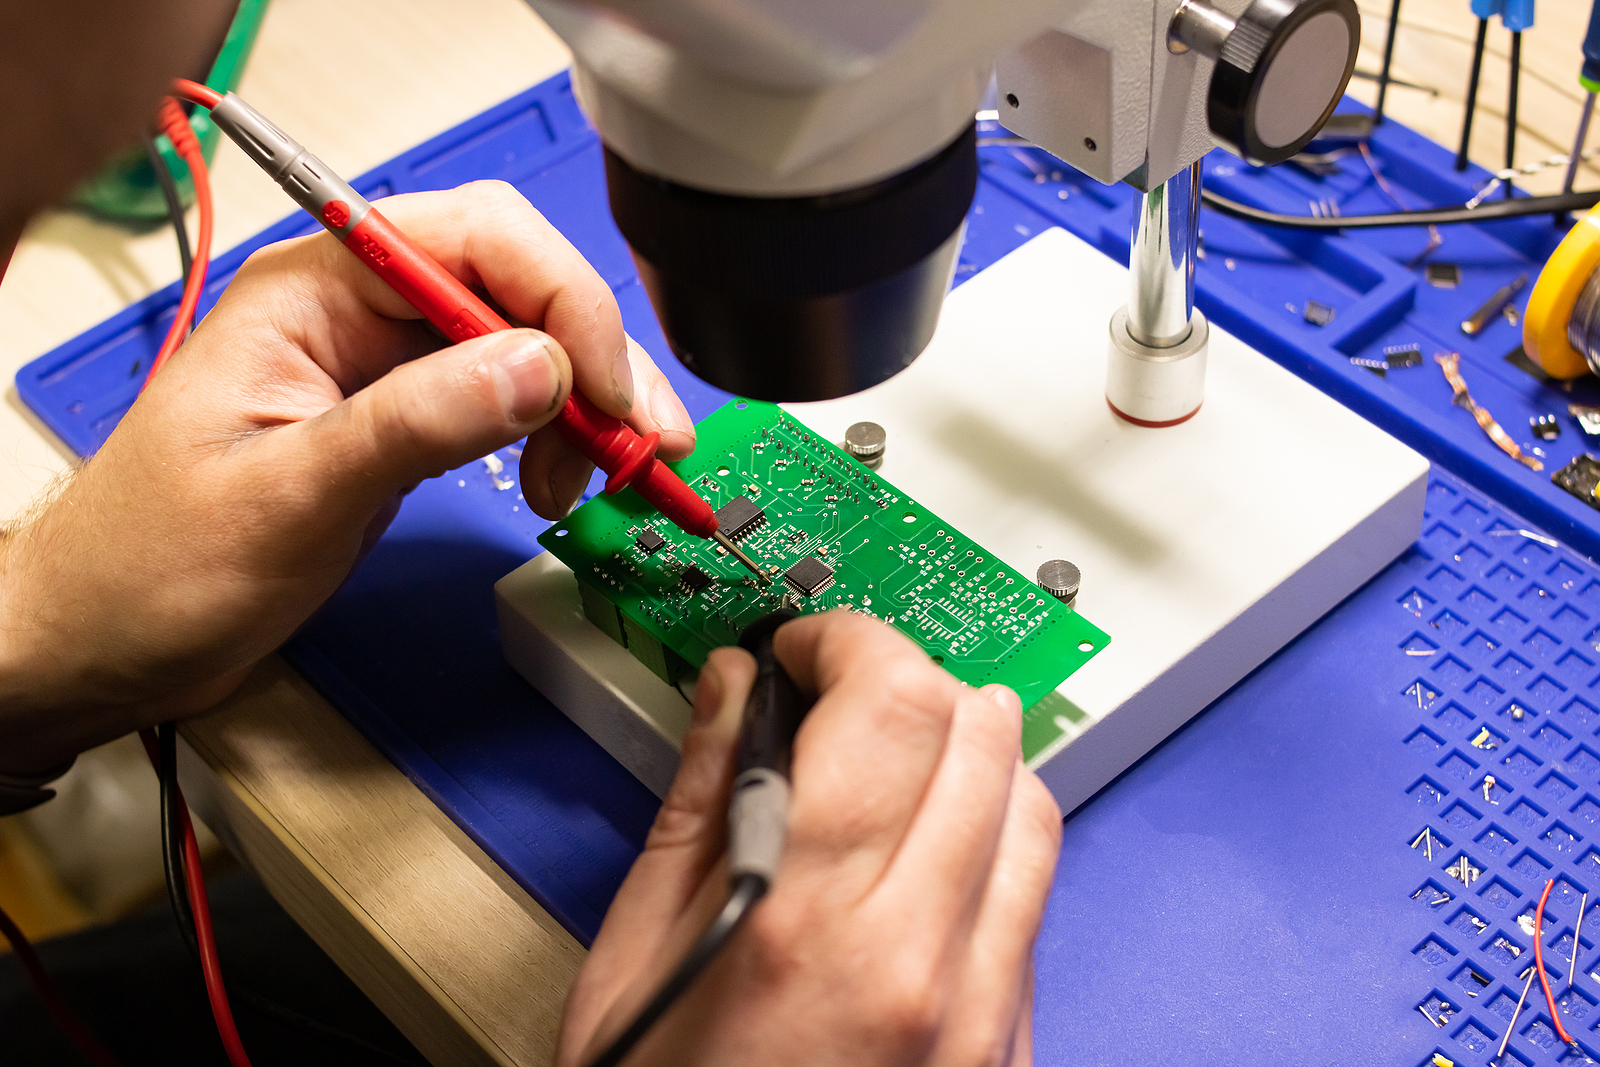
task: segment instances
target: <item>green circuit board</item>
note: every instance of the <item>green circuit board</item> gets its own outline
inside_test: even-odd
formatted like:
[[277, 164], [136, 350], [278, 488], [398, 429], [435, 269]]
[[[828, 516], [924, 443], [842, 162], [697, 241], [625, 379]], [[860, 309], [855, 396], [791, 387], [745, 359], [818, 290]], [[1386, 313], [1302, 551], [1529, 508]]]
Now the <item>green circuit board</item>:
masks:
[[700, 666], [711, 649], [735, 643], [744, 626], [781, 606], [808, 613], [844, 608], [881, 618], [906, 634], [955, 677], [974, 686], [1003, 682], [1018, 692], [1028, 712], [1023, 745], [1028, 758], [1052, 744], [1081, 713], [1053, 690], [1110, 642], [1104, 632], [833, 444], [821, 438], [773, 404], [734, 399], [699, 423], [696, 452], [671, 467], [717, 509], [723, 533], [777, 577], [764, 583], [714, 543], [682, 532], [632, 492], [594, 497], [538, 539], [577, 576], [587, 617], [671, 685]]

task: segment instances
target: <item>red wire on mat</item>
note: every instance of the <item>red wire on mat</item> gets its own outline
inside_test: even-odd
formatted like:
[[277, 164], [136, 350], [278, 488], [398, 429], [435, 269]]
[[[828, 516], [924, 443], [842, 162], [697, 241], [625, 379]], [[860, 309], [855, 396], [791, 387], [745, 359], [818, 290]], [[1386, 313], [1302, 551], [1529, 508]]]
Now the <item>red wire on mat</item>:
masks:
[[1536, 967], [1547, 1002], [1553, 1025], [1560, 1040], [1569, 1045], [1573, 1044], [1573, 1039], [1563, 1026], [1549, 980], [1542, 963], [1542, 920], [1546, 903], [1554, 884], [1554, 879], [1549, 879], [1538, 904], [1534, 920], [1535, 960]]
[[[146, 387], [184, 340], [194, 317], [207, 275], [214, 222], [213, 203], [208, 170], [203, 153], [187, 118], [175, 99], [168, 97], [163, 100], [158, 116], [159, 125], [189, 169], [199, 211], [199, 227], [190, 273], [174, 320], [148, 372], [144, 383]], [[173, 88], [188, 97], [192, 83], [179, 81]], [[220, 101], [220, 94], [198, 85], [215, 101]]]
[[[232, 1067], [252, 1067], [236, 1028], [221, 970], [209, 908], [197, 840], [185, 801], [179, 789], [176, 794], [176, 805], [182, 825], [186, 890], [194, 917], [196, 938], [200, 949], [204, 982], [219, 1035]], [[159, 747], [153, 731], [147, 729], [139, 732], [149, 758], [159, 777], [161, 772]]]
[[121, 1067], [120, 1063], [100, 1042], [64, 1000], [34, 949], [21, 930], [4, 911], [0, 908], [0, 931], [10, 943], [30, 978], [46, 1008], [58, 1026], [83, 1056], [97, 1067]]

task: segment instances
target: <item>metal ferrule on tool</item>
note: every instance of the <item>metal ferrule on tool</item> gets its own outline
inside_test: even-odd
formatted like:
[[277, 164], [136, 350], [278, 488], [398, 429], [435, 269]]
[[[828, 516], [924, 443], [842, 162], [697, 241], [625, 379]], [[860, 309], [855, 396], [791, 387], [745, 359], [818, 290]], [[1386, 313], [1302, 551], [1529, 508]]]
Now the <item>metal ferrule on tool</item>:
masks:
[[771, 885], [786, 840], [791, 790], [789, 780], [771, 768], [753, 768], [741, 774], [735, 782], [729, 812], [729, 838], [730, 878], [736, 879], [744, 875], [757, 875]]
[[301, 207], [315, 217], [342, 241], [363, 221], [372, 206], [330, 168], [233, 93], [228, 93], [210, 112], [217, 126], [281, 186]]

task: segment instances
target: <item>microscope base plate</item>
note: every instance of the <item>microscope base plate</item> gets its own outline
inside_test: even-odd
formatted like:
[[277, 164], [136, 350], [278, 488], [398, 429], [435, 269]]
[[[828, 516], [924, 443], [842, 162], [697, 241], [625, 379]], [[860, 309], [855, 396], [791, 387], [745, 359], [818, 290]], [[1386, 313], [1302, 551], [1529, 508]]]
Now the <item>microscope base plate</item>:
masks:
[[[1073, 809], [1391, 562], [1420, 532], [1428, 465], [1423, 457], [1222, 330], [1211, 328], [1205, 401], [1198, 415], [1178, 426], [1150, 430], [1118, 420], [1105, 401], [1107, 320], [1126, 295], [1126, 271], [1065, 231], [1050, 229], [952, 292], [933, 343], [909, 370], [872, 390], [839, 400], [787, 406], [793, 416], [834, 441], [855, 421], [875, 421], [888, 431], [881, 474], [1028, 575], [1047, 559], [1069, 559], [1083, 571], [1077, 606], [1112, 636], [1108, 647], [1061, 686], [1060, 737], [1032, 761], [1066, 812]], [[686, 700], [585, 619], [571, 572], [546, 552], [497, 583], [505, 652], [512, 665], [659, 795], [670, 781], [689, 711]]]

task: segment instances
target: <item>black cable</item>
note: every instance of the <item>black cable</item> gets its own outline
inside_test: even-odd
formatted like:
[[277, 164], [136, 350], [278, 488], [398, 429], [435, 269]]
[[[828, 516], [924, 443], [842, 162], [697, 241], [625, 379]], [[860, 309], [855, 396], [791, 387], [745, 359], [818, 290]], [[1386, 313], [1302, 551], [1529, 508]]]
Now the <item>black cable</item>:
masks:
[[1202, 200], [1205, 205], [1223, 214], [1253, 222], [1295, 229], [1331, 231], [1422, 225], [1442, 225], [1460, 223], [1480, 223], [1534, 216], [1587, 210], [1600, 202], [1600, 190], [1578, 193], [1519, 198], [1483, 204], [1477, 207], [1462, 205], [1378, 214], [1320, 217], [1281, 214], [1260, 209], [1222, 197], [1216, 193], [1202, 190]]
[[152, 137], [148, 133], [142, 138], [157, 181], [163, 195], [174, 232], [180, 257], [182, 282], [186, 284], [192, 268], [193, 260], [192, 248], [186, 225], [186, 217], [177, 183]]
[[1504, 169], [1508, 176], [1504, 180], [1503, 192], [1506, 199], [1511, 199], [1513, 195], [1513, 182], [1510, 176], [1515, 167], [1515, 147], [1518, 118], [1518, 105], [1522, 35], [1521, 31], [1513, 31], [1511, 40]]
[[[201, 960], [191, 903], [187, 889], [179, 790], [176, 778], [176, 727], [172, 722], [157, 727], [159, 766], [162, 855], [168, 898], [181, 935], [196, 963]], [[389, 1062], [409, 1067], [426, 1067], [416, 1061], [393, 1053], [356, 1035], [304, 1015], [273, 1000], [247, 986], [229, 981], [225, 985], [229, 998], [285, 1025], [346, 1044]]]
[[1380, 125], [1384, 119], [1384, 110], [1387, 92], [1390, 82], [1390, 75], [1400, 15], [1401, 0], [1393, 0], [1387, 32], [1381, 70], [1377, 81], [1378, 87], [1375, 105], [1372, 117], [1374, 126]]
[[1465, 108], [1461, 140], [1455, 163], [1455, 170], [1459, 172], [1464, 171], [1468, 164], [1469, 145], [1475, 112], [1476, 102], [1489, 23], [1487, 18], [1479, 19], [1465, 103]]
[[589, 1067], [616, 1067], [655, 1023], [676, 1001], [718, 954], [737, 930], [753, 905], [766, 893], [768, 886], [765, 879], [756, 875], [745, 875], [736, 880], [727, 902], [717, 917], [695, 943], [675, 970], [624, 1031], [598, 1056], [590, 1062]]

